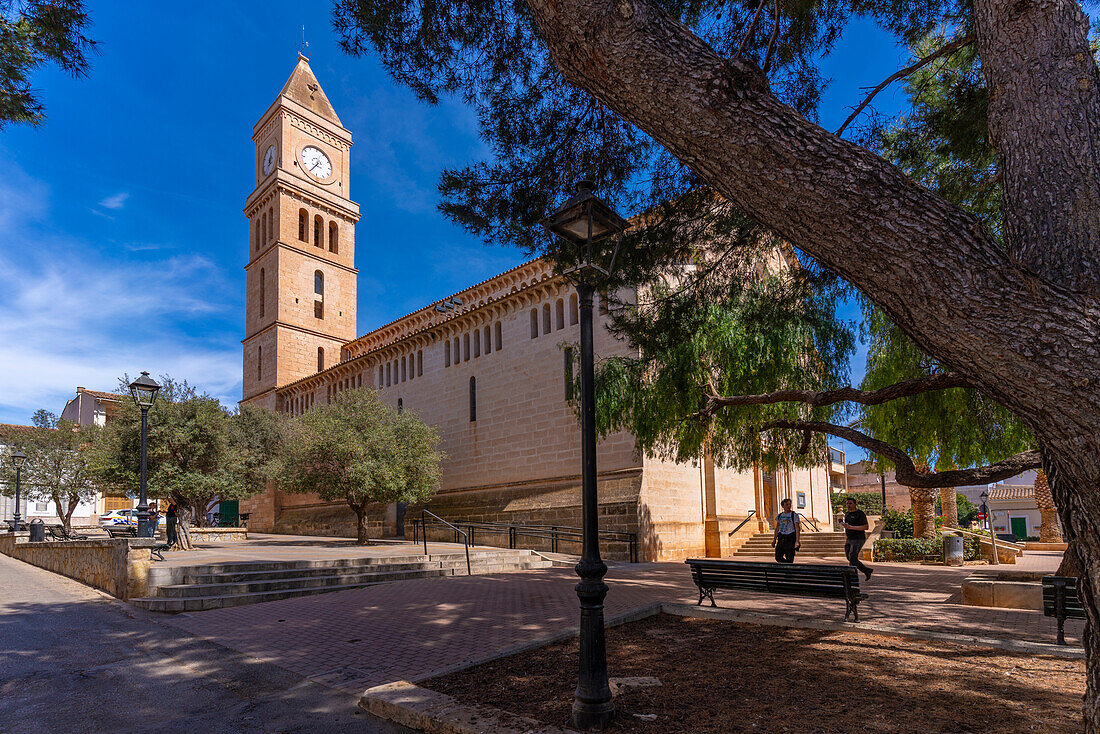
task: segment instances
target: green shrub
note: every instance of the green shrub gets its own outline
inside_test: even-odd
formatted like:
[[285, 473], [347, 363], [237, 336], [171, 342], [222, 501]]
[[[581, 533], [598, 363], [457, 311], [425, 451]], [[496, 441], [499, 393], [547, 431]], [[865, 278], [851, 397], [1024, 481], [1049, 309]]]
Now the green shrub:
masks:
[[855, 499], [858, 509], [862, 510], [869, 515], [882, 515], [883, 507], [881, 492], [854, 492], [852, 493], [845, 493], [833, 494], [831, 497], [832, 507], [834, 514], [846, 512], [846, 508], [845, 504], [846, 500], [850, 498]]
[[913, 536], [913, 522], [911, 510], [901, 511], [890, 509], [883, 514], [884, 530], [893, 531], [896, 539], [911, 539]]
[[[932, 539], [896, 538], [892, 539], [882, 538], [875, 541], [873, 553], [875, 561], [890, 562], [910, 562], [922, 560], [926, 555], [941, 558], [943, 545], [942, 535]], [[979, 540], [975, 538], [964, 538], [964, 560], [977, 560], [981, 557]]]

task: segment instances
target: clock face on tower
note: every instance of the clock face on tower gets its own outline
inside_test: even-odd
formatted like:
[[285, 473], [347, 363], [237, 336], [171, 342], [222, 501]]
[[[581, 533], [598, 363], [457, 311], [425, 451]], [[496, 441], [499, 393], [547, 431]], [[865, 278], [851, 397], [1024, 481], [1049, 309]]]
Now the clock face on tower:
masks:
[[270, 145], [265, 154], [263, 162], [263, 173], [265, 176], [270, 174], [275, 165], [276, 159], [276, 149], [274, 145]]
[[332, 174], [332, 166], [330, 160], [324, 152], [313, 146], [307, 146], [301, 150], [301, 158], [306, 170], [313, 176], [319, 180], [324, 180], [329, 178]]

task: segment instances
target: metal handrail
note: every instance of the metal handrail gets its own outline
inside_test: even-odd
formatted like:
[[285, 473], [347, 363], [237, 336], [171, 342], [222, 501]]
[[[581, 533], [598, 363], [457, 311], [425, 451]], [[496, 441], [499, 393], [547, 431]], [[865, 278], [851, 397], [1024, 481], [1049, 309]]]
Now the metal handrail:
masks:
[[[551, 540], [551, 552], [558, 552], [558, 542], [563, 539], [576, 540], [583, 540], [582, 529], [569, 526], [539, 525], [519, 525], [504, 523], [480, 522], [460, 522], [469, 532], [470, 543], [475, 530], [479, 530], [497, 533], [507, 533], [509, 540], [509, 548], [513, 549], [517, 547], [517, 538], [521, 536], [547, 539]], [[637, 533], [626, 531], [599, 530], [599, 535], [601, 539], [611, 542], [622, 542], [628, 545], [630, 561], [636, 563], [638, 558]], [[426, 524], [423, 518], [419, 521], [413, 520], [414, 543], [422, 531], [426, 537]], [[433, 513], [426, 512], [445, 526], [456, 530], [456, 526], [441, 519]]]
[[800, 519], [808, 522], [813, 527], [815, 532], [820, 532], [819, 527], [815, 520], [808, 516], [800, 515]]
[[728, 533], [728, 537], [731, 537], [745, 525], [752, 517], [756, 515], [756, 509], [752, 509], [748, 514], [733, 530]]
[[472, 575], [469, 552], [470, 540], [468, 534], [431, 512], [426, 510], [422, 510], [421, 522], [425, 530], [423, 534], [424, 538], [424, 552], [427, 557], [428, 553], [428, 543], [426, 529], [426, 522], [425, 515], [429, 515], [434, 518], [439, 522], [455, 530], [457, 542], [457, 535], [460, 534], [464, 537], [464, 543], [468, 575]]

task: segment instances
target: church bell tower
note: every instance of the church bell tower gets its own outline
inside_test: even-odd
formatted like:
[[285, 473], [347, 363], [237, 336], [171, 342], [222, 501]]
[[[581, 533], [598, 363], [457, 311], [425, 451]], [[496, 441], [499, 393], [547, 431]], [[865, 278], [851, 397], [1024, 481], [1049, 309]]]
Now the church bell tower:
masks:
[[299, 55], [295, 68], [277, 98], [252, 129], [255, 148], [255, 188], [246, 201], [244, 211], [250, 222], [246, 279], [246, 337], [243, 341], [243, 401], [278, 410], [276, 388], [337, 364], [342, 346], [356, 337], [357, 271], [354, 266], [354, 226], [359, 218], [359, 206], [349, 199], [349, 153], [352, 142], [350, 131], [344, 128], [303, 55]]

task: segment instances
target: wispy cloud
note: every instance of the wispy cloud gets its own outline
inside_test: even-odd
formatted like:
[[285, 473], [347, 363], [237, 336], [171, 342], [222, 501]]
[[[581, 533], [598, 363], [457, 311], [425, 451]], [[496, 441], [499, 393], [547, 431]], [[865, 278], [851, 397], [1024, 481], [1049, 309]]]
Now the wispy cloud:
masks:
[[98, 206], [108, 209], [115, 210], [122, 209], [130, 195], [128, 192], [120, 192], [102, 199], [99, 203]]
[[[156, 375], [168, 374], [188, 381], [233, 405], [239, 397], [241, 375], [239, 335], [236, 326], [238, 288], [229, 282], [225, 271], [204, 257], [192, 254], [130, 260], [106, 254], [77, 237], [59, 234], [45, 221], [50, 190], [19, 170], [0, 182], [0, 226], [8, 224], [0, 251], [0, 373], [0, 422], [24, 423], [38, 407], [59, 412], [78, 386], [113, 390], [122, 374], [147, 370]], [[146, 250], [153, 247], [136, 244], [133, 249]], [[21, 226], [10, 226], [17, 216]]]

